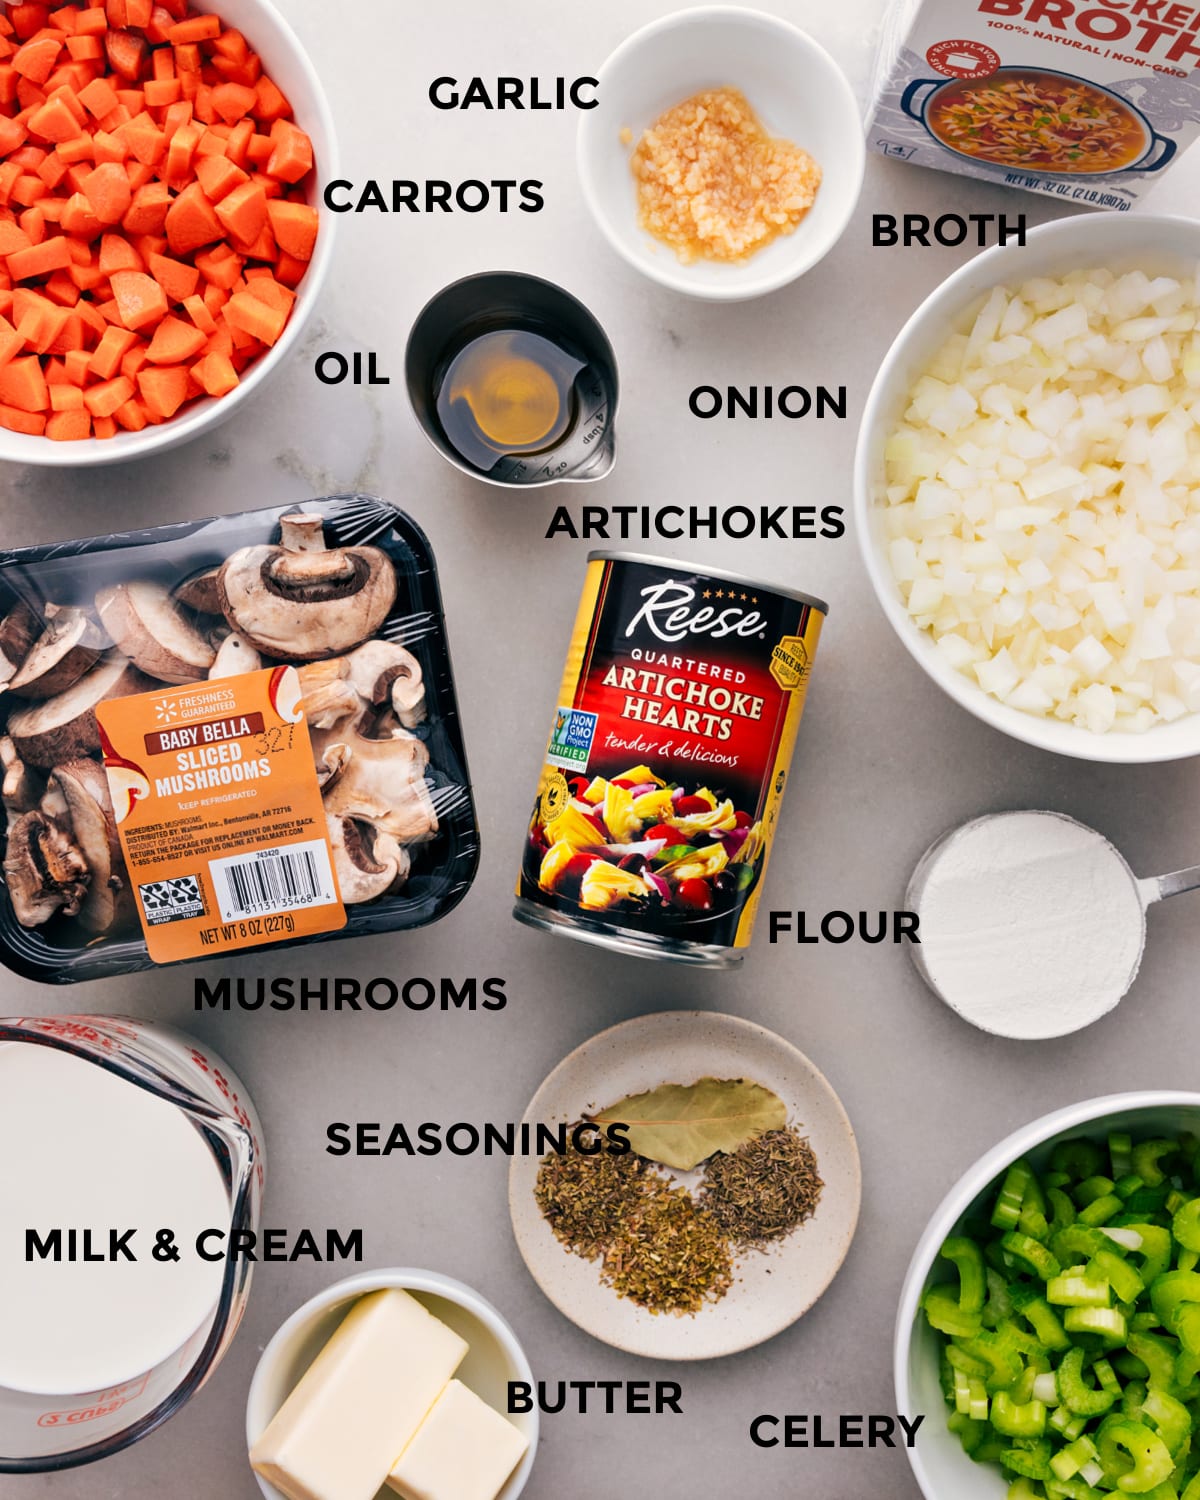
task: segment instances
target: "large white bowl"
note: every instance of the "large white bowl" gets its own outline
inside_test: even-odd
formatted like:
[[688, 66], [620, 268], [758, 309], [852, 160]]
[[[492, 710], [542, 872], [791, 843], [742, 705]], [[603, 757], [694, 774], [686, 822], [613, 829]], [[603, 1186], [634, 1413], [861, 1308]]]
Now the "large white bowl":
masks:
[[879, 369], [864, 410], [855, 460], [855, 525], [869, 576], [889, 622], [916, 661], [945, 692], [978, 718], [1018, 740], [1062, 754], [1095, 761], [1149, 763], [1200, 754], [1200, 713], [1138, 734], [1115, 732], [1103, 734], [1008, 707], [950, 665], [929, 634], [919, 629], [906, 612], [886, 554], [882, 530], [885, 441], [904, 411], [907, 393], [949, 335], [968, 321], [972, 308], [994, 285], [1100, 266], [1121, 270], [1138, 266], [1159, 274], [1194, 273], [1200, 254], [1200, 219], [1112, 212], [1053, 221], [1028, 232], [1025, 247], [1010, 245], [993, 248], [969, 261], [926, 298], [900, 331]]
[[947, 1425], [948, 1410], [939, 1384], [939, 1339], [919, 1310], [922, 1295], [934, 1279], [941, 1245], [989, 1194], [989, 1190], [1014, 1160], [1025, 1155], [1039, 1169], [1057, 1142], [1083, 1134], [1102, 1142], [1112, 1129], [1145, 1136], [1174, 1135], [1200, 1129], [1200, 1094], [1171, 1091], [1141, 1091], [1090, 1099], [1053, 1112], [1016, 1131], [979, 1159], [946, 1195], [917, 1245], [901, 1293], [894, 1340], [894, 1376], [899, 1412], [910, 1418], [925, 1415], [914, 1446], [907, 1454], [925, 1500], [1005, 1500], [1009, 1488], [998, 1467], [973, 1463]]
[[[283, 1324], [262, 1353], [250, 1387], [247, 1404], [246, 1435], [248, 1449], [253, 1446], [358, 1298], [385, 1288], [400, 1288], [411, 1294], [470, 1344], [470, 1349], [455, 1377], [499, 1412], [506, 1414], [508, 1381], [534, 1382], [530, 1364], [511, 1327], [493, 1305], [466, 1284], [437, 1272], [411, 1268], [397, 1268], [360, 1273], [336, 1283], [304, 1304]], [[508, 1418], [528, 1440], [528, 1449], [496, 1500], [516, 1500], [524, 1489], [536, 1456], [540, 1414], [534, 1411]], [[283, 1493], [256, 1472], [255, 1477], [265, 1500], [287, 1500]], [[386, 1486], [379, 1495], [395, 1497]]]
[[[824, 48], [805, 33], [777, 16], [731, 6], [710, 6], [683, 11], [655, 21], [630, 36], [607, 60], [598, 76], [597, 107], [582, 114], [578, 133], [578, 166], [585, 199], [608, 241], [629, 263], [655, 281], [687, 295], [721, 301], [743, 300], [775, 290], [809, 270], [831, 249], [846, 228], [858, 198], [864, 173], [865, 149], [859, 108], [846, 77]], [[741, 89], [769, 134], [788, 139], [809, 152], [823, 169], [823, 179], [814, 204], [793, 233], [779, 236], [746, 262], [728, 264], [702, 260], [684, 265], [669, 247], [653, 240], [639, 225], [635, 184], [630, 167], [631, 146], [621, 136], [627, 128], [635, 141], [667, 109], [704, 89], [729, 85]]]
[[300, 341], [327, 276], [332, 257], [335, 216], [321, 206], [324, 185], [337, 175], [336, 146], [331, 113], [318, 76], [291, 27], [269, 0], [217, 0], [213, 8], [225, 24], [243, 31], [251, 48], [261, 56], [265, 71], [278, 85], [291, 104], [296, 123], [313, 139], [314, 179], [308, 199], [319, 211], [319, 228], [313, 258], [299, 287], [289, 322], [277, 343], [246, 370], [238, 386], [226, 397], [202, 399], [188, 406], [180, 416], [136, 432], [119, 431], [112, 438], [62, 442], [0, 428], [0, 461], [63, 468], [91, 467], [127, 461], [170, 449], [219, 425], [274, 376]]

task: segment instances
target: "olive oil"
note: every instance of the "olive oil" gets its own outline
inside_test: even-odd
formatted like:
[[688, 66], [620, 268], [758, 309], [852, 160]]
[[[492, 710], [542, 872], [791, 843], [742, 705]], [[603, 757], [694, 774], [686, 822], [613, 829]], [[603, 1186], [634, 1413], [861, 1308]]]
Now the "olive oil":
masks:
[[543, 335], [523, 328], [489, 331], [471, 339], [451, 360], [437, 393], [436, 410], [446, 438], [465, 461], [485, 472], [507, 455], [537, 453], [552, 447], [569, 431], [576, 417], [575, 379], [586, 363]]

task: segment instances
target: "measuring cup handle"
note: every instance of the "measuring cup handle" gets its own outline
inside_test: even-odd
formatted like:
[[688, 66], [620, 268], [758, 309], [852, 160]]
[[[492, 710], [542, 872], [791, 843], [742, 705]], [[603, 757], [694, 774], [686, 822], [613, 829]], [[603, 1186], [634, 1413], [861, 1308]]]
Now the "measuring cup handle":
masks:
[[1200, 865], [1189, 867], [1142, 882], [1147, 902], [1165, 899], [1191, 890], [1200, 889]]

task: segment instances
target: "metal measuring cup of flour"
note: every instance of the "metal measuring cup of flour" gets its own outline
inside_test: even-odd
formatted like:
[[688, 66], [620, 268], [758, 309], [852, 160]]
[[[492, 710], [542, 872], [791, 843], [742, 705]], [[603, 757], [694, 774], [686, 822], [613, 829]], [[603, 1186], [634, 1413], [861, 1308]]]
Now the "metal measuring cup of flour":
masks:
[[[435, 450], [462, 472], [497, 486], [533, 488], [560, 482], [585, 482], [605, 478], [615, 463], [614, 425], [619, 395], [617, 362], [610, 341], [596, 318], [582, 302], [556, 284], [522, 272], [486, 272], [463, 278], [442, 289], [426, 304], [414, 323], [405, 350], [405, 378], [408, 395], [420, 427]], [[466, 462], [446, 437], [437, 412], [437, 396], [450, 362], [468, 341], [486, 332], [517, 329], [539, 334], [568, 349], [583, 363], [571, 389], [575, 415], [567, 432], [545, 451], [507, 454], [486, 471]]]
[[[225, 1246], [236, 1232], [258, 1235], [265, 1182], [261, 1127], [247, 1091], [225, 1063], [194, 1039], [173, 1029], [125, 1017], [77, 1015], [43, 1018], [0, 1019], [0, 1049], [25, 1046], [56, 1049], [151, 1094], [181, 1112], [212, 1156], [228, 1206], [226, 1219], [211, 1228], [222, 1233]], [[110, 1456], [155, 1430], [199, 1390], [225, 1354], [240, 1324], [248, 1299], [253, 1262], [232, 1254], [225, 1260], [219, 1293], [212, 1311], [186, 1341], [151, 1368], [104, 1389], [46, 1394], [0, 1385], [0, 1476], [57, 1471]], [[78, 1151], [104, 1153], [129, 1144], [99, 1136], [80, 1139]], [[21, 1140], [4, 1140], [4, 1151], [20, 1152]], [[7, 1295], [20, 1296], [20, 1286], [9, 1286]]]
[[1000, 1036], [1032, 1040], [1067, 1035], [1094, 1022], [1113, 1008], [1133, 984], [1144, 952], [1147, 908], [1155, 902], [1200, 887], [1200, 865], [1139, 880], [1118, 850], [1101, 833], [1065, 815], [1045, 810], [984, 815], [944, 834], [922, 855], [909, 882], [905, 906], [918, 914], [920, 943], [908, 945], [912, 961], [931, 991], [970, 1023]]

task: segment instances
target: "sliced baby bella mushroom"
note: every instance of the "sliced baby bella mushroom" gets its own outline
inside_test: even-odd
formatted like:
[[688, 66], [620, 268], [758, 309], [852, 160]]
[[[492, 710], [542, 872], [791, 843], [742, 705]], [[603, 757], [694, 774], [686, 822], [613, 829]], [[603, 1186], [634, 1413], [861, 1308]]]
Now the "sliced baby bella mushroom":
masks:
[[359, 716], [366, 712], [367, 703], [348, 676], [348, 658], [343, 657], [304, 665], [298, 671], [304, 713], [311, 729], [328, 729], [345, 719]]
[[261, 654], [235, 631], [231, 631], [221, 642], [217, 649], [214, 661], [208, 672], [209, 679], [223, 678], [260, 669], [263, 665]]
[[64, 691], [76, 682], [93, 666], [110, 643], [105, 634], [85, 610], [72, 607], [55, 610], [8, 685], [9, 691], [22, 698], [44, 700]]
[[30, 766], [47, 771], [68, 760], [98, 753], [101, 745], [94, 709], [99, 702], [152, 690], [156, 684], [140, 672], [118, 651], [105, 656], [75, 684], [53, 698], [24, 706], [10, 714], [7, 727], [18, 756]]
[[26, 928], [39, 927], [60, 911], [71, 917], [78, 912], [88, 892], [89, 870], [85, 859], [65, 830], [37, 809], [20, 815], [9, 831], [3, 866], [4, 874], [16, 920]]
[[23, 600], [18, 602], [0, 622], [0, 682], [9, 680], [20, 667], [43, 628], [41, 617], [30, 604]]
[[90, 872], [88, 890], [78, 910], [79, 921], [88, 931], [98, 934], [110, 931], [129, 910], [128, 887], [123, 875], [124, 866], [117, 826], [105, 773], [100, 764], [90, 759], [71, 760], [51, 772], [44, 806], [62, 804], [65, 808], [65, 823]]
[[193, 574], [175, 587], [172, 596], [173, 600], [200, 614], [218, 616], [222, 614], [221, 596], [219, 586], [220, 564]]
[[37, 806], [42, 793], [41, 779], [29, 769], [19, 755], [11, 736], [0, 737], [0, 765], [3, 769], [2, 798], [10, 819]]
[[384, 621], [396, 597], [395, 569], [385, 552], [373, 546], [328, 547], [321, 515], [298, 514], [282, 517], [280, 544], [241, 548], [226, 561], [220, 575], [223, 611], [230, 625], [266, 655], [296, 662], [308, 662], [338, 656], [371, 637]]
[[350, 818], [330, 817], [328, 821], [329, 837], [342, 900], [346, 904], [357, 904], [373, 900], [404, 883], [409, 873], [410, 861], [407, 852], [391, 837], [374, 832]]
[[425, 691], [421, 667], [416, 658], [400, 644], [382, 640], [370, 640], [358, 647], [346, 657], [349, 678], [363, 698], [378, 707], [389, 704], [404, 728], [413, 729], [426, 718]]
[[317, 766], [341, 766], [323, 787], [323, 799], [327, 818], [345, 817], [369, 824], [376, 830], [406, 843], [431, 839], [439, 823], [424, 776], [429, 754], [422, 740], [400, 729], [387, 739], [371, 739], [357, 733], [353, 726], [340, 726], [336, 729], [310, 731]]
[[167, 683], [180, 684], [204, 680], [215, 659], [216, 653], [212, 645], [187, 619], [162, 586], [152, 582], [138, 581], [104, 587], [96, 596], [96, 605], [103, 624], [119, 648], [145, 673]]

